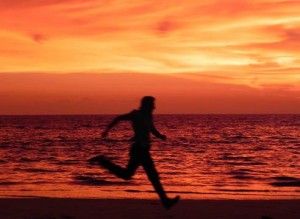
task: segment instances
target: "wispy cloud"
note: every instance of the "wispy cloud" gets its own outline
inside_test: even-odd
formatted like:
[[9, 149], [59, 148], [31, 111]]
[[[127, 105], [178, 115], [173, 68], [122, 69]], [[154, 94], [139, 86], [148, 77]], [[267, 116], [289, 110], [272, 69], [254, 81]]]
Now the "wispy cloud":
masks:
[[257, 86], [265, 84], [276, 84], [283, 81], [294, 85], [299, 83], [300, 57], [299, 45], [300, 29], [299, 1], [249, 0], [212, 0], [208, 1], [188, 0], [153, 1], [131, 0], [106, 0], [102, 1], [86, 0], [47, 0], [43, 1], [35, 0], [0, 0], [0, 18], [1, 55], [0, 59], [2, 71], [54, 71], [58, 72], [81, 71], [121, 72], [164, 73], [186, 73], [190, 72], [211, 75], [211, 80], [219, 80], [225, 75], [228, 79], [225, 83], [242, 84]]
[[149, 94], [156, 96], [159, 103], [157, 113], [300, 113], [299, 87], [288, 84], [281, 83], [276, 85], [272, 84], [263, 86], [258, 89], [244, 85], [221, 83], [221, 81], [231, 81], [231, 77], [214, 75], [213, 78], [220, 83], [211, 82], [212, 72], [206, 75], [202, 74], [144, 74], [128, 74], [124, 73], [116, 74], [93, 74], [83, 73], [81, 74], [0, 74], [0, 80], [3, 84], [0, 88], [0, 99], [1, 103], [0, 114], [87, 114], [110, 113], [120, 113], [125, 112], [135, 107], [142, 95]]

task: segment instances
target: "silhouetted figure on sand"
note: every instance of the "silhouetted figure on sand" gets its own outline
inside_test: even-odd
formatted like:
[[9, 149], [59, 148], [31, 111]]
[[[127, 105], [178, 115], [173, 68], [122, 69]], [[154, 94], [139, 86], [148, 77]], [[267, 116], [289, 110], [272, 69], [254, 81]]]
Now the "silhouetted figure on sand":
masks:
[[129, 113], [116, 117], [103, 133], [102, 136], [104, 139], [107, 135], [109, 130], [113, 127], [119, 122], [124, 120], [131, 121], [134, 132], [133, 143], [130, 150], [130, 158], [126, 168], [123, 168], [113, 163], [101, 155], [90, 159], [89, 161], [92, 163], [96, 162], [98, 163], [113, 173], [117, 176], [125, 180], [129, 180], [135, 173], [140, 164], [144, 169], [155, 190], [159, 196], [161, 200], [164, 207], [168, 209], [178, 202], [179, 196], [174, 197], [176, 198], [168, 198], [161, 184], [158, 173], [156, 169], [150, 154], [150, 133], [159, 138], [165, 141], [166, 136], [161, 134], [155, 127], [153, 123], [152, 113], [155, 108], [155, 98], [150, 96], [146, 96], [142, 98], [140, 108]]

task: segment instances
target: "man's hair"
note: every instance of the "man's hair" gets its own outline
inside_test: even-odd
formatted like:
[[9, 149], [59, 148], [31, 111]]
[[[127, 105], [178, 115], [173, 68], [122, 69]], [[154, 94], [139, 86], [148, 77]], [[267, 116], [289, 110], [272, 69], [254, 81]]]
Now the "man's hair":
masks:
[[151, 104], [152, 106], [155, 100], [155, 98], [151, 96], [144, 96], [141, 101], [141, 108], [146, 108], [150, 106]]

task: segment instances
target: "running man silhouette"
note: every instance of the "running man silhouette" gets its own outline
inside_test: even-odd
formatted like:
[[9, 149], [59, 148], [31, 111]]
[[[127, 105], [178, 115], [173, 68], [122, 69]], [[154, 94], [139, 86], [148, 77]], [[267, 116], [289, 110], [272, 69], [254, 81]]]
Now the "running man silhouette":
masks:
[[118, 122], [126, 120], [131, 122], [134, 132], [133, 143], [130, 150], [130, 158], [126, 168], [123, 168], [113, 163], [102, 155], [88, 159], [91, 163], [95, 162], [99, 164], [104, 167], [117, 176], [125, 180], [129, 180], [135, 173], [140, 164], [144, 169], [156, 192], [159, 196], [161, 200], [164, 207], [168, 209], [178, 202], [179, 196], [174, 197], [176, 198], [168, 198], [164, 190], [160, 181], [159, 176], [152, 159], [150, 153], [150, 133], [159, 138], [166, 141], [166, 136], [161, 134], [155, 127], [153, 123], [153, 118], [152, 113], [155, 108], [155, 98], [151, 96], [146, 96], [142, 98], [140, 108], [131, 112], [127, 114], [121, 115], [115, 118], [109, 125], [102, 135], [103, 138], [107, 137], [109, 130], [115, 126]]

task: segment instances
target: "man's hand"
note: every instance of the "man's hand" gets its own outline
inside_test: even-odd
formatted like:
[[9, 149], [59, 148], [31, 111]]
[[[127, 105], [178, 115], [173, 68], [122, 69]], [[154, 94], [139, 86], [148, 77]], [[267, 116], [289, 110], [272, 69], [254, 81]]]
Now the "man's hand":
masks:
[[108, 134], [107, 130], [105, 130], [102, 134], [102, 138], [106, 138]]
[[162, 140], [166, 140], [167, 138], [167, 136], [165, 135], [160, 135], [160, 139]]

